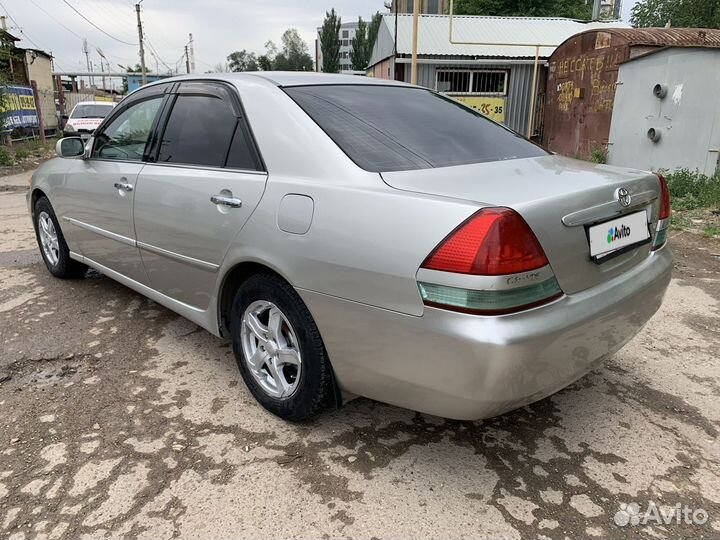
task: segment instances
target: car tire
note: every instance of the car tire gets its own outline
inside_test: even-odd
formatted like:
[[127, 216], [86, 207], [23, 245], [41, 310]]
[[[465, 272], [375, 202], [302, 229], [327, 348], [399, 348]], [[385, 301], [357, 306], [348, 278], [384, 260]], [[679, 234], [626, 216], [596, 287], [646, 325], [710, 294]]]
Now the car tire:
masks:
[[48, 199], [43, 195], [35, 202], [33, 218], [37, 241], [41, 255], [49, 272], [55, 277], [65, 279], [74, 279], [83, 277], [87, 270], [87, 266], [71, 258], [69, 250], [55, 213]]
[[331, 403], [334, 390], [332, 369], [318, 329], [308, 309], [293, 287], [275, 274], [259, 274], [250, 277], [239, 288], [234, 299], [231, 315], [231, 331], [235, 358], [244, 381], [255, 398], [265, 409], [283, 419], [297, 422], [306, 420], [314, 416]]

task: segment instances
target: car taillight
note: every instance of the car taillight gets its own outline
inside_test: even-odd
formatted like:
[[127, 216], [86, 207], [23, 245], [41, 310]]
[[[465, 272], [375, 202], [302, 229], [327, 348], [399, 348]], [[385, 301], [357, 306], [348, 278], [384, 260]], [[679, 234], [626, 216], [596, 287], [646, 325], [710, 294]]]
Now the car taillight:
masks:
[[660, 190], [660, 203], [657, 227], [652, 249], [655, 250], [659, 249], [665, 245], [667, 240], [667, 236], [670, 220], [671, 210], [669, 190], [665, 178], [660, 174], [655, 174], [658, 178]]
[[[424, 261], [418, 274], [418, 285], [425, 305], [477, 314], [494, 315], [516, 312], [549, 302], [561, 296], [562, 292], [542, 248], [531, 229], [519, 214], [508, 208], [486, 208], [477, 212], [446, 237]], [[453, 277], [452, 274], [464, 274], [464, 277]]]

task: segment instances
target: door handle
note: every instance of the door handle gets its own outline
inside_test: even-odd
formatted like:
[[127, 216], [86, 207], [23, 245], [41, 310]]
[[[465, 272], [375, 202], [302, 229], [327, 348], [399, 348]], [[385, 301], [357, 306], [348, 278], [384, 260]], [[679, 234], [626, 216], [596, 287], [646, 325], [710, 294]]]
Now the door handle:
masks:
[[122, 182], [114, 183], [114, 187], [119, 190], [126, 191], [124, 192], [129, 192], [133, 191], [133, 187], [134, 188], [132, 184]]
[[243, 205], [241, 199], [235, 197], [222, 195], [214, 195], [210, 197], [210, 201], [214, 204], [227, 206], [233, 208], [239, 208]]

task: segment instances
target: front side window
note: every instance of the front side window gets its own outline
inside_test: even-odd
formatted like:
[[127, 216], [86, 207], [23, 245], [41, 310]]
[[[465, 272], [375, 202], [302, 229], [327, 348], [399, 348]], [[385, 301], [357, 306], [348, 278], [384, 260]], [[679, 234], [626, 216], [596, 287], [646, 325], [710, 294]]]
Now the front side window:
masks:
[[218, 97], [207, 95], [180, 94], [177, 98], [170, 115], [162, 140], [157, 162], [186, 164], [216, 167], [224, 167], [228, 152], [238, 120], [230, 105]]
[[158, 113], [163, 97], [157, 96], [130, 106], [111, 121], [96, 138], [93, 153], [93, 157], [104, 159], [141, 161], [155, 118]]
[[353, 161], [365, 170], [379, 172], [420, 169], [542, 156], [547, 155], [545, 151], [518, 135], [454, 100], [417, 87], [356, 84], [290, 87], [284, 90], [335, 142]]

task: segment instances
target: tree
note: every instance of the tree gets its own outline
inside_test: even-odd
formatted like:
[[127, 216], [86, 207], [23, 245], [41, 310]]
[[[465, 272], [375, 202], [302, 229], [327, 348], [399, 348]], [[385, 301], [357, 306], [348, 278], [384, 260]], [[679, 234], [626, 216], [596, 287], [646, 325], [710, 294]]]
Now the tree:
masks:
[[507, 16], [565, 17], [584, 20], [589, 20], [592, 15], [592, 3], [584, 0], [455, 0], [454, 14], [475, 15]]
[[674, 27], [709, 28], [720, 28], [720, 3], [716, 0], [639, 0], [633, 7], [631, 11], [631, 23], [636, 27], [663, 27], [669, 23]]
[[369, 55], [367, 33], [367, 25], [361, 16], [358, 20], [358, 27], [352, 40], [352, 47], [350, 53], [350, 57], [353, 70], [365, 70], [369, 63]]
[[265, 54], [259, 56], [257, 59], [260, 70], [265, 71], [270, 71], [274, 69], [275, 61], [277, 54], [277, 48], [272, 40], [268, 40], [264, 45], [266, 50]]
[[380, 26], [382, 21], [382, 15], [377, 11], [372, 17], [367, 30], [368, 61], [368, 64], [371, 59], [373, 50], [379, 31]]
[[309, 54], [309, 50], [307, 45], [300, 36], [297, 29], [292, 28], [285, 31], [281, 39], [282, 45], [282, 51], [276, 55], [274, 62], [274, 69], [288, 71], [313, 71], [313, 62], [312, 58]]
[[340, 36], [341, 18], [338, 16], [333, 8], [330, 12], [326, 12], [326, 16], [323, 22], [320, 33], [320, 44], [323, 64], [322, 71], [329, 73], [335, 73], [339, 72], [340, 48]]
[[259, 70], [258, 62], [255, 53], [246, 51], [244, 48], [242, 51], [236, 51], [227, 56], [230, 71], [234, 72], [255, 71]]

